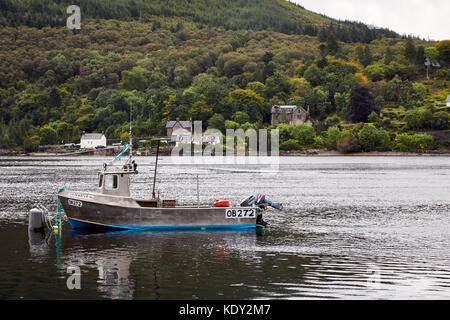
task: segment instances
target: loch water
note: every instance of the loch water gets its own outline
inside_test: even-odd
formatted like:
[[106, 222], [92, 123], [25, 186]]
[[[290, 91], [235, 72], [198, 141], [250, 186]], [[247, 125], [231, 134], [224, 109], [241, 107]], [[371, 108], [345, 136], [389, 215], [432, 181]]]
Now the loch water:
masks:
[[[269, 210], [263, 215], [269, 226], [263, 232], [249, 231], [145, 232], [107, 232], [83, 233], [73, 230], [65, 220], [60, 235], [28, 232], [28, 212], [38, 202], [55, 214], [57, 189], [62, 186], [75, 191], [95, 191], [98, 171], [111, 158], [97, 157], [0, 157], [0, 299], [305, 299], [450, 299], [450, 157], [396, 157], [382, 156], [326, 157], [310, 156], [305, 157], [281, 157], [275, 173], [248, 168], [244, 170], [231, 166], [207, 166], [175, 165], [166, 157], [161, 157], [158, 164], [157, 189], [162, 199], [177, 199], [179, 204], [195, 204], [197, 200], [197, 175], [200, 182], [200, 200], [202, 204], [211, 204], [216, 200], [225, 199], [236, 205], [247, 196], [258, 193], [265, 194], [270, 200], [283, 203], [284, 211]], [[154, 157], [136, 157], [140, 174], [132, 178], [132, 194], [139, 198], [151, 198]], [[68, 285], [73, 270], [80, 270], [80, 288], [70, 289]]]

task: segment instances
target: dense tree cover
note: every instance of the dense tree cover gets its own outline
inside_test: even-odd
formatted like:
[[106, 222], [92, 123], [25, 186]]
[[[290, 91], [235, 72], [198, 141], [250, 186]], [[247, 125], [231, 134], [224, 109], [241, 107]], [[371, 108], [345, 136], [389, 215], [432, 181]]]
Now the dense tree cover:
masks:
[[[78, 0], [76, 3], [81, 9], [82, 18], [107, 19], [113, 19], [131, 21], [153, 22], [154, 29], [160, 28], [160, 22], [154, 20], [154, 16], [171, 17], [176, 17], [195, 23], [198, 28], [211, 27], [222, 27], [228, 30], [264, 30], [269, 29], [287, 34], [301, 34], [315, 36], [321, 33], [325, 34], [325, 38], [337, 45], [336, 38], [327, 36], [332, 33], [342, 42], [362, 42], [366, 43], [382, 37], [400, 37], [395, 32], [382, 28], [370, 28], [362, 23], [347, 21], [339, 21], [317, 14], [308, 11], [299, 5], [287, 1], [273, 0], [191, 0], [187, 1], [171, 0]], [[66, 8], [73, 4], [73, 0], [44, 0], [40, 1], [28, 0], [19, 1], [9, 0], [1, 0], [0, 5], [0, 24], [12, 26], [24, 25], [39, 28], [49, 26], [65, 26], [67, 17]], [[172, 26], [173, 31], [177, 32], [183, 29], [183, 21]]]
[[[436, 107], [445, 100], [450, 79], [447, 42], [427, 42], [416, 39], [384, 38], [376, 32], [364, 39], [342, 36], [349, 30], [359, 30], [356, 24], [338, 23], [284, 2], [276, 6], [274, 1], [263, 1], [261, 7], [250, 14], [248, 10], [255, 7], [254, 1], [193, 2], [186, 8], [188, 2], [176, 1], [167, 6], [158, 1], [80, 1], [84, 16], [81, 30], [70, 31], [65, 26], [65, 1], [38, 1], [2, 1], [0, 41], [0, 148], [21, 148], [35, 151], [39, 145], [79, 141], [82, 132], [105, 132], [108, 138], [125, 138], [132, 106], [133, 132], [138, 136], [165, 135], [165, 121], [176, 118], [202, 120], [203, 128], [232, 129], [262, 128], [270, 126], [270, 111], [273, 104], [294, 104], [309, 108], [315, 124], [330, 128], [322, 133], [307, 126], [293, 127], [280, 123], [280, 147], [285, 150], [315, 148], [352, 152], [395, 148], [412, 150], [416, 146], [432, 147], [433, 143], [405, 143], [418, 130], [450, 130], [448, 108]], [[312, 36], [302, 31], [270, 25], [242, 25], [243, 21], [264, 23], [294, 21], [299, 28], [305, 26], [298, 22], [299, 17], [308, 17]], [[211, 22], [218, 12], [207, 14], [213, 9], [217, 11], [227, 4], [236, 11], [217, 23]], [[426, 81], [425, 57], [441, 64], [442, 68], [429, 70], [431, 79]], [[63, 20], [51, 20], [52, 12], [62, 10]], [[359, 121], [374, 123], [370, 126], [359, 127]], [[200, 13], [199, 8], [204, 8], [206, 13]]]
[[[285, 151], [315, 149], [321, 149], [336, 150], [342, 153], [353, 153], [361, 151], [365, 152], [394, 150], [405, 151], [420, 151], [432, 148], [434, 144], [434, 140], [432, 136], [427, 134], [410, 134], [406, 133], [390, 134], [387, 130], [372, 123], [367, 123], [351, 128], [340, 128], [337, 126], [333, 126], [317, 135], [315, 134], [314, 130], [304, 130], [307, 125], [301, 125], [294, 127], [283, 124], [276, 126], [280, 131], [280, 150]], [[295, 131], [303, 133], [300, 135], [294, 135]]]

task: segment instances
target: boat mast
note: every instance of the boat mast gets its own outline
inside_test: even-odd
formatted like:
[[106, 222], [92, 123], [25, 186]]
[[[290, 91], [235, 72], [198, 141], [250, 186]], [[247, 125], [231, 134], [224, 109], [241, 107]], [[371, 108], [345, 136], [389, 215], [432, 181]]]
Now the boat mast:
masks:
[[130, 102], [130, 121], [129, 138], [129, 158], [131, 161], [132, 153], [132, 102]]
[[160, 143], [160, 139], [157, 139], [157, 145], [156, 158], [155, 163], [154, 176], [153, 185], [152, 196], [154, 200], [156, 196], [155, 192], [156, 178], [157, 168], [159, 152]]
[[130, 102], [130, 120], [129, 139], [129, 145], [128, 145], [123, 141], [122, 141], [125, 145], [122, 151], [119, 155], [114, 157], [111, 162], [107, 164], [105, 162], [104, 166], [104, 170], [106, 170], [107, 165], [112, 165], [114, 162], [115, 161], [119, 159], [120, 160], [123, 154], [129, 149], [129, 158], [128, 162], [131, 163], [132, 151], [132, 105]]

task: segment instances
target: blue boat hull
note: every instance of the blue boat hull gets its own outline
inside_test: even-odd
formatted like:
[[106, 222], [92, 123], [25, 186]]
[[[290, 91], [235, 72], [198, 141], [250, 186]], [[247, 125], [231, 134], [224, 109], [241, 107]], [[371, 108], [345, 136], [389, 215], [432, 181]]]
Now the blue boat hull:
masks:
[[235, 224], [213, 225], [183, 225], [147, 226], [125, 225], [116, 225], [106, 224], [90, 223], [85, 221], [81, 221], [73, 219], [69, 219], [69, 223], [73, 229], [104, 229], [125, 230], [148, 231], [174, 231], [209, 230], [250, 230], [255, 229], [260, 226], [254, 224]]
[[179, 230], [245, 230], [258, 228], [256, 223], [258, 212], [255, 208], [247, 207], [232, 208], [228, 207], [158, 207], [146, 206], [152, 203], [125, 197], [91, 193], [72, 192], [62, 191], [57, 195], [73, 229], [90, 228], [101, 228], [105, 229], [146, 231]]

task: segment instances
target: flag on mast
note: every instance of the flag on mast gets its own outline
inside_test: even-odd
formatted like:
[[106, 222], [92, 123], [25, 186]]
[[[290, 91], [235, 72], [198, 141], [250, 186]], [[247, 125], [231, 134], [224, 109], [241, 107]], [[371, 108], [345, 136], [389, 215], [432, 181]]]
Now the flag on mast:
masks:
[[128, 149], [129, 145], [125, 143], [124, 147], [122, 151], [122, 152], [116, 157], [119, 161], [125, 151]]

